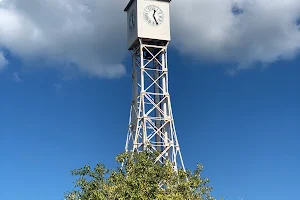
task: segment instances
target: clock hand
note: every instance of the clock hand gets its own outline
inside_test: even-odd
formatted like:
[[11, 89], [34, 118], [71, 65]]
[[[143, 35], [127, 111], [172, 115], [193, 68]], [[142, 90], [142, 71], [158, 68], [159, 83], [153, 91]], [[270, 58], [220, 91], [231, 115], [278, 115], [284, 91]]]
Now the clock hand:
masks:
[[154, 10], [153, 17], [156, 23], [157, 26], [158, 24], [158, 23], [155, 16], [156, 10]]

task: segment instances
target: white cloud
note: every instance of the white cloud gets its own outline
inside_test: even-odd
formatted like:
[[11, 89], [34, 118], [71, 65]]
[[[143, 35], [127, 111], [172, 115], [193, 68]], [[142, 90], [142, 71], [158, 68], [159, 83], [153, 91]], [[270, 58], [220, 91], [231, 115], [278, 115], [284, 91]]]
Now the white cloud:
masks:
[[[41, 1], [31, 0], [0, 0], [0, 45], [8, 49], [14, 54], [22, 58], [26, 63], [41, 58], [61, 63], [66, 66], [76, 68], [84, 74], [91, 76], [101, 76], [114, 77], [123, 75], [125, 71], [122, 61], [126, 52], [126, 18], [123, 9], [129, 0], [45, 0]], [[256, 61], [266, 64], [274, 62], [279, 59], [290, 59], [296, 55], [300, 47], [300, 36], [299, 27], [295, 23], [300, 16], [300, 0], [178, 0], [172, 2], [172, 44], [182, 52], [198, 58], [219, 62], [227, 61], [236, 63], [239, 69], [249, 68]], [[234, 5], [243, 11], [241, 15], [234, 15], [231, 11]]]
[[[300, 48], [300, 32], [296, 22], [300, 15], [300, 0], [202, 0], [198, 1], [190, 0], [184, 0], [173, 4], [173, 32], [175, 43], [180, 46], [182, 51], [197, 56], [201, 56], [202, 59], [209, 59], [215, 61], [223, 61], [234, 62], [238, 64], [238, 69], [242, 69], [250, 67], [255, 62], [261, 62], [265, 64], [271, 63], [280, 59], [289, 59], [294, 57]], [[243, 12], [241, 14], [235, 15], [231, 12], [234, 6]]]
[[106, 76], [111, 77], [120, 76], [125, 73], [125, 69], [121, 62], [125, 53], [125, 37], [121, 34], [126, 28], [125, 19], [123, 11], [123, 4], [118, 1], [90, 0], [45, 0], [41, 1], [29, 0], [2, 0], [0, 3], [0, 46], [4, 46], [14, 54], [19, 56], [26, 62], [34, 61], [40, 58], [46, 59], [50, 62], [57, 62], [77, 68], [81, 72], [90, 76]]
[[0, 71], [2, 71], [7, 63], [7, 61], [5, 57], [4, 56], [3, 52], [0, 52]]

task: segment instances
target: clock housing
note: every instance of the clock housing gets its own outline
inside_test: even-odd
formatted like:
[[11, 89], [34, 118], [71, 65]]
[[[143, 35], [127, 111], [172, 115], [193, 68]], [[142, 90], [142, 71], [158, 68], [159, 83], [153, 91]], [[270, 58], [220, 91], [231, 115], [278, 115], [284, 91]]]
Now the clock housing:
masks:
[[[147, 39], [170, 41], [171, 40], [170, 33], [170, 4], [171, 0], [131, 0], [125, 9], [125, 12], [127, 12], [127, 32], [128, 48], [130, 49], [137, 45], [138, 38]], [[133, 27], [132, 14], [134, 13], [136, 22]]]

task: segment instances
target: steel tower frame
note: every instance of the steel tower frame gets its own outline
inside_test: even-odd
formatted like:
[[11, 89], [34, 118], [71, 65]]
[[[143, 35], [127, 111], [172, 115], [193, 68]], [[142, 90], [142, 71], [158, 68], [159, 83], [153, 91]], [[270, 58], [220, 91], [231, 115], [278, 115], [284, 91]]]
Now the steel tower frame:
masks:
[[175, 171], [176, 171], [180, 168], [185, 169], [176, 133], [170, 98], [168, 83], [168, 73], [167, 50], [169, 41], [164, 41], [140, 38], [130, 50], [132, 55], [132, 78], [133, 82], [132, 89], [132, 99], [129, 122], [129, 128], [126, 142], [125, 151], [134, 151], [139, 152], [147, 150], [152, 151], [158, 151], [159, 155], [156, 160], [156, 162], [164, 163], [167, 159], [171, 162]]

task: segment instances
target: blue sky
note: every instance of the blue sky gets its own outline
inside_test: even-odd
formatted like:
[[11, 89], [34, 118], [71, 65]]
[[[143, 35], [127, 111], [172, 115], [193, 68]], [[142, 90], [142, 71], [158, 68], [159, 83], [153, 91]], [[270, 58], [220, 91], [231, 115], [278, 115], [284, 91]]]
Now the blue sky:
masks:
[[[239, 196], [245, 200], [260, 200], [269, 199], [278, 200], [295, 198], [297, 194], [300, 159], [299, 133], [300, 129], [300, 78], [300, 60], [278, 62], [265, 69], [259, 67], [233, 76], [227, 75], [222, 67], [193, 60], [179, 55], [177, 51], [171, 50], [169, 54], [170, 82], [170, 90], [176, 126], [185, 164], [189, 169], [194, 169], [199, 161], [205, 168], [204, 175], [211, 179], [211, 185], [215, 188], [214, 193], [217, 198], [224, 197], [229, 200], [237, 200]], [[83, 78], [64, 81], [60, 78], [60, 73], [51, 69], [44, 69], [32, 71], [20, 69], [22, 62], [11, 56], [9, 67], [0, 74], [0, 119], [1, 123], [0, 130], [1, 135], [0, 146], [1, 168], [0, 174], [1, 178], [2, 198], [9, 200], [62, 199], [65, 192], [73, 189], [74, 178], [69, 173], [71, 169], [82, 167], [84, 164], [101, 162], [112, 168], [117, 166], [113, 157], [124, 150], [131, 96], [131, 79], [129, 74], [117, 79], [95, 79]], [[13, 79], [13, 74], [19, 70], [22, 81], [18, 82]], [[129, 67], [129, 59], [124, 64]], [[54, 85], [60, 85], [59, 89]]]

